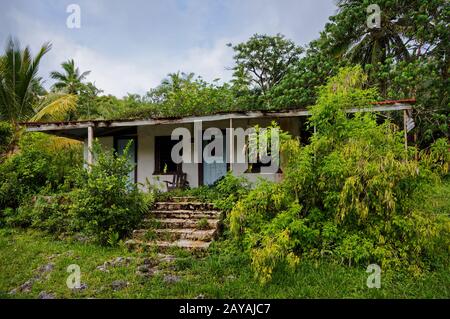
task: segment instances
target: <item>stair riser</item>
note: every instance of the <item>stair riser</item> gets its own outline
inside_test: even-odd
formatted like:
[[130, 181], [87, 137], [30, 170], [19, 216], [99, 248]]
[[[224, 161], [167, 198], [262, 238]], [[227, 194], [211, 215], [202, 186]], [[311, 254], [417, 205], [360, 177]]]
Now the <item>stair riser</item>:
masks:
[[195, 201], [195, 198], [193, 197], [172, 197], [170, 201], [176, 203], [183, 203]]
[[151, 217], [160, 219], [167, 218], [174, 218], [187, 219], [196, 220], [204, 218], [211, 219], [215, 219], [219, 218], [219, 214], [215, 213], [194, 212], [190, 213], [184, 213], [172, 212], [168, 211], [166, 212], [150, 212], [148, 216]]
[[[213, 240], [215, 233], [192, 233], [173, 232], [169, 233], [163, 231], [159, 231], [155, 233], [155, 239], [162, 240], [173, 241], [181, 239], [193, 240], [198, 241], [209, 241]], [[150, 240], [146, 235], [146, 230], [141, 231], [139, 230], [133, 232], [133, 239], [137, 240], [146, 241]]]
[[[162, 253], [166, 252], [169, 250], [175, 248], [171, 246], [159, 245], [155, 243], [150, 243], [144, 242], [142, 243], [135, 243], [131, 244], [127, 243], [127, 248], [130, 250], [136, 250], [140, 248], [143, 249], [154, 249], [159, 252]], [[207, 250], [209, 246], [209, 245], [205, 247], [184, 247], [182, 248], [193, 252], [203, 252]]]
[[[157, 223], [157, 228], [161, 229], [166, 228], [176, 229], [179, 228], [197, 228], [198, 224], [198, 220], [181, 219], [178, 221], [170, 221], [170, 222], [163, 220], [156, 222], [152, 220], [146, 221], [144, 221], [144, 227], [150, 227], [148, 228], [154, 227], [155, 223]], [[211, 229], [216, 228], [218, 224], [218, 220], [214, 220], [214, 221], [209, 220], [208, 223], [208, 227], [205, 229]]]
[[211, 210], [215, 208], [212, 204], [204, 203], [199, 203], [177, 202], [158, 202], [156, 203], [155, 204], [155, 210], [189, 210], [193, 211], [204, 210]]

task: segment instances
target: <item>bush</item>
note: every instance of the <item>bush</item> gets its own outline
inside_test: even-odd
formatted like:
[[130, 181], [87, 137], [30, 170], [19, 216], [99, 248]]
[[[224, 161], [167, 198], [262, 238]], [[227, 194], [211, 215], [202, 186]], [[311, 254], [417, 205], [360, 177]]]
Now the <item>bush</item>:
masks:
[[30, 202], [31, 197], [42, 191], [47, 192], [54, 192], [67, 182], [76, 168], [81, 166], [82, 160], [82, 152], [80, 143], [77, 142], [73, 143], [65, 139], [52, 137], [42, 134], [35, 133], [23, 135], [19, 144], [20, 148], [20, 152], [8, 158], [4, 163], [0, 164], [0, 210], [7, 208], [7, 207], [15, 209], [23, 202]]
[[[55, 164], [45, 157], [38, 158], [37, 151], [33, 146], [25, 150], [19, 155], [13, 157], [9, 165], [18, 168], [15, 177], [26, 182], [20, 194], [16, 195], [15, 204], [22, 203], [17, 209], [6, 209], [3, 217], [6, 224], [15, 227], [31, 227], [40, 229], [55, 235], [81, 232], [102, 244], [115, 244], [132, 230], [141, 220], [142, 215], [146, 212], [153, 200], [152, 194], [142, 194], [135, 184], [129, 181], [129, 174], [133, 168], [127, 158], [127, 152], [118, 157], [111, 151], [104, 153], [96, 143], [94, 153], [96, 161], [92, 166], [90, 172], [80, 165], [70, 174], [70, 178], [65, 179], [56, 173]], [[57, 181], [63, 182], [63, 186], [57, 187]], [[14, 185], [9, 178], [9, 184]], [[30, 180], [24, 178], [29, 176]]]
[[229, 222], [234, 238], [244, 244], [252, 259], [252, 266], [261, 282], [268, 282], [275, 267], [286, 265], [295, 265], [299, 258], [321, 258], [325, 256], [349, 265], [366, 265], [377, 262], [384, 270], [406, 268], [415, 274], [438, 267], [448, 267], [450, 248], [450, 219], [444, 215], [435, 216], [422, 212], [411, 204], [414, 194], [426, 185], [438, 180], [448, 164], [448, 153], [443, 151], [447, 147], [441, 140], [432, 149], [428, 160], [417, 161], [412, 158], [413, 152], [405, 151], [402, 137], [389, 122], [378, 125], [373, 114], [356, 114], [350, 117], [344, 111], [355, 101], [357, 107], [368, 107], [374, 96], [373, 92], [364, 89], [364, 76], [358, 68], [344, 70], [321, 89], [318, 104], [311, 109], [312, 115], [310, 125], [317, 127], [317, 133], [312, 137], [309, 145], [302, 147], [294, 140], [282, 142], [284, 181], [279, 184], [261, 182], [235, 205], [230, 214]]
[[217, 197], [214, 199], [214, 203], [217, 208], [227, 213], [231, 211], [237, 201], [249, 192], [250, 186], [249, 182], [243, 177], [235, 177], [232, 173], [228, 172], [225, 176], [216, 182], [213, 189]]
[[423, 150], [420, 155], [422, 162], [422, 166], [431, 168], [435, 172], [445, 178], [449, 175], [450, 163], [450, 144], [446, 138], [441, 138], [432, 143], [429, 150]]
[[63, 193], [61, 194], [54, 194], [50, 196], [39, 195], [34, 197], [31, 203], [21, 205], [16, 211], [10, 210], [8, 214], [6, 214], [6, 222], [9, 226], [16, 227], [30, 227], [39, 229], [55, 235], [72, 233], [78, 230], [76, 227], [76, 219], [73, 213], [70, 209], [71, 205], [71, 193]]
[[0, 122], [0, 163], [1, 163], [4, 156], [4, 154], [7, 150], [13, 137], [13, 133], [12, 128], [10, 124], [5, 122]]
[[251, 186], [246, 178], [234, 176], [230, 171], [227, 174], [218, 180], [212, 185], [205, 185], [190, 189], [176, 189], [169, 192], [162, 191], [158, 189], [152, 189], [151, 185], [149, 188], [155, 195], [157, 201], [167, 201], [174, 197], [191, 196], [203, 202], [213, 203], [215, 207], [226, 213], [230, 212], [238, 200], [247, 194]]
[[151, 195], [145, 195], [138, 190], [137, 185], [129, 181], [129, 174], [134, 167], [129, 163], [126, 150], [122, 156], [117, 156], [111, 151], [104, 152], [100, 150], [100, 146], [95, 144], [95, 163], [91, 168], [90, 172], [84, 169], [80, 169], [77, 181], [77, 189], [73, 190], [72, 199], [73, 203], [71, 209], [84, 232], [92, 236], [101, 244], [114, 244], [119, 239], [127, 235], [141, 221], [143, 214], [147, 212], [152, 200]]
[[229, 218], [230, 230], [235, 237], [240, 237], [246, 228], [252, 229], [253, 232], [260, 233], [262, 227], [280, 212], [290, 207], [293, 198], [288, 193], [284, 192], [282, 185], [265, 181], [261, 181], [255, 189], [249, 192], [247, 196], [243, 197], [242, 200], [238, 201], [230, 213]]

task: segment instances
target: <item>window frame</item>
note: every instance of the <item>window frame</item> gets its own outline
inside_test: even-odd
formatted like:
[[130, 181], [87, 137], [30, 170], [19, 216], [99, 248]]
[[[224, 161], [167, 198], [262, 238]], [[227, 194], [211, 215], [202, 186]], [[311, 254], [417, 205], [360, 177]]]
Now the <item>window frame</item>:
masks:
[[165, 170], [161, 166], [161, 145], [164, 145], [163, 141], [165, 140], [163, 139], [167, 139], [172, 143], [173, 141], [174, 145], [170, 145], [170, 153], [172, 148], [176, 143], [180, 142], [176, 140], [171, 140], [171, 136], [170, 135], [166, 136], [165, 135], [163, 136], [154, 136], [154, 170], [153, 175], [173, 175], [180, 171], [182, 171], [181, 166], [183, 164], [178, 164], [174, 162], [173, 163], [176, 167], [175, 171], [170, 171], [166, 172], [162, 171]]

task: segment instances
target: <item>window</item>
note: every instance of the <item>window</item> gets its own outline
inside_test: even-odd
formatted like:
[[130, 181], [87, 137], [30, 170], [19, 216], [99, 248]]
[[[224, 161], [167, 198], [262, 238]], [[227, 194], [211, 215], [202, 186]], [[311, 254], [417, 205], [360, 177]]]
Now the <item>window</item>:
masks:
[[171, 155], [172, 148], [180, 141], [176, 140], [171, 140], [171, 136], [155, 136], [155, 168], [154, 175], [168, 174], [172, 174], [177, 172], [181, 168], [172, 160]]

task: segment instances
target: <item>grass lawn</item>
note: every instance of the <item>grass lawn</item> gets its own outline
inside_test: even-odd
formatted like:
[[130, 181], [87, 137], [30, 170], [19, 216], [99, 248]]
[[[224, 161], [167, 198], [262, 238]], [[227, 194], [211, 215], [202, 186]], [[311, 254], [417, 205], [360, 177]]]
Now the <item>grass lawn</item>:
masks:
[[[145, 258], [155, 257], [155, 253], [129, 252], [124, 248], [105, 248], [90, 244], [57, 240], [40, 232], [9, 229], [1, 229], [0, 234], [0, 298], [37, 298], [40, 292], [44, 291], [60, 298], [194, 298], [201, 295], [207, 298], [450, 298], [450, 271], [427, 273], [417, 279], [401, 273], [382, 274], [382, 287], [378, 289], [369, 289], [366, 285], [367, 274], [364, 268], [352, 268], [327, 262], [315, 264], [304, 260], [294, 273], [281, 271], [275, 272], [273, 281], [265, 286], [259, 285], [254, 279], [247, 259], [244, 254], [228, 253], [226, 242], [217, 242], [208, 256], [194, 258], [185, 252], [179, 251], [170, 252], [178, 258], [173, 262], [163, 262], [158, 265], [159, 272], [149, 277], [143, 277], [135, 272], [137, 267], [142, 264]], [[70, 264], [78, 264], [81, 269], [81, 282], [88, 286], [80, 291], [72, 291], [65, 285], [68, 275], [67, 268]], [[53, 269], [40, 275], [39, 279], [35, 281], [29, 292], [19, 292], [13, 295], [8, 293], [39, 273], [39, 267], [53, 263]], [[129, 264], [108, 268], [110, 272], [104, 272], [95, 268], [100, 265], [119, 256], [132, 258]], [[114, 291], [112, 283], [118, 280], [129, 284], [125, 287]], [[177, 280], [167, 281], [167, 275], [175, 275]]]

